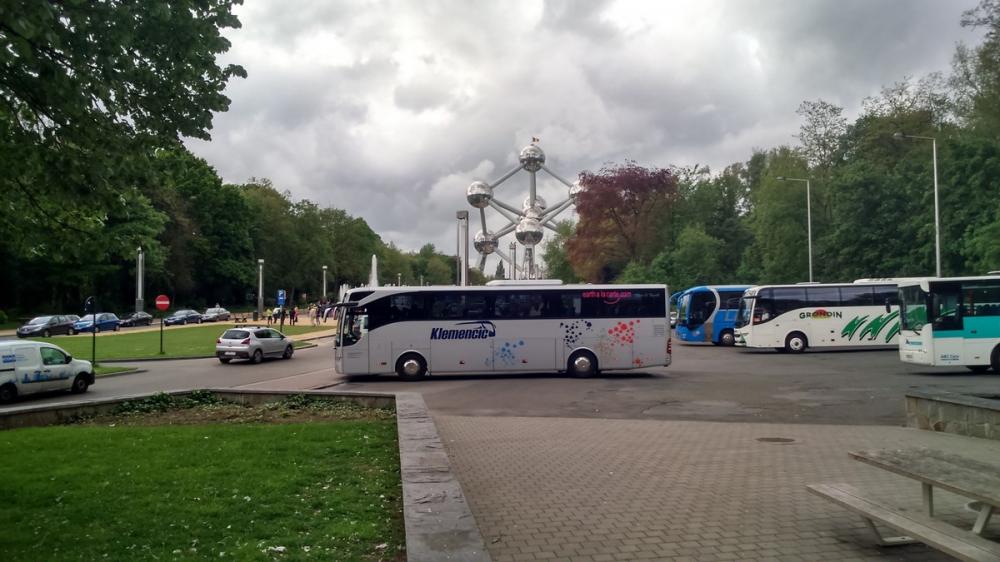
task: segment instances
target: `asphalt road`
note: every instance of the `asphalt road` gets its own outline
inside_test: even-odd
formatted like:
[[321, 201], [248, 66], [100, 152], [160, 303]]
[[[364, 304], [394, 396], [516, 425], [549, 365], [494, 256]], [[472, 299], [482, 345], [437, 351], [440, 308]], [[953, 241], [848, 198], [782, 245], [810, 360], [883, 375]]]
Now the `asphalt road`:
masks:
[[[83, 400], [189, 388], [236, 387], [313, 373], [327, 374], [339, 381], [338, 390], [391, 392], [398, 391], [420, 391], [434, 414], [652, 419], [683, 419], [708, 421], [900, 425], [904, 424], [903, 395], [909, 388], [924, 387], [1000, 395], [1000, 374], [975, 375], [964, 369], [922, 368], [901, 363], [895, 350], [816, 352], [794, 355], [709, 346], [674, 345], [674, 365], [666, 368], [603, 374], [590, 380], [553, 375], [436, 376], [420, 382], [404, 382], [391, 377], [356, 377], [350, 380], [333, 373], [331, 340], [323, 339], [317, 348], [298, 350], [292, 361], [272, 360], [259, 365], [240, 364], [222, 365], [213, 359], [146, 362], [142, 366], [148, 372], [100, 379]], [[77, 395], [58, 394], [26, 399], [5, 409], [79, 400]]]

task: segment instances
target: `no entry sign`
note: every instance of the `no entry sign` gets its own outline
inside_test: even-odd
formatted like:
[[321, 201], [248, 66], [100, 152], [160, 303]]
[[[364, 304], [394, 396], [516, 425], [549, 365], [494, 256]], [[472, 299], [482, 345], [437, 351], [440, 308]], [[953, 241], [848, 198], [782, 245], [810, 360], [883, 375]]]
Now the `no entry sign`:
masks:
[[163, 311], [167, 310], [170, 304], [170, 300], [168, 296], [160, 294], [156, 297], [155, 301], [155, 305], [158, 310]]

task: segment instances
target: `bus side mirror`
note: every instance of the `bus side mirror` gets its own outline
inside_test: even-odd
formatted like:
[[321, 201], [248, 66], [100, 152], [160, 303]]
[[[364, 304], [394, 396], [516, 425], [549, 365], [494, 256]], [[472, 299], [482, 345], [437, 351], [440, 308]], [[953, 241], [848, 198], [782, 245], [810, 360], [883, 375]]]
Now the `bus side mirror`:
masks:
[[890, 300], [891, 299], [887, 298], [885, 300], [885, 311], [888, 313], [892, 312], [891, 311], [891, 307]]

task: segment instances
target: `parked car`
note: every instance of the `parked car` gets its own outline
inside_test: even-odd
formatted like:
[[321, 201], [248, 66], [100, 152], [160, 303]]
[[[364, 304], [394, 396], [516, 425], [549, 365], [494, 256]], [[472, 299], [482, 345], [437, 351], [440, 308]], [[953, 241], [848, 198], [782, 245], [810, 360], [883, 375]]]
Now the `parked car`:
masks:
[[120, 320], [114, 313], [98, 313], [96, 323], [95, 323], [93, 314], [86, 315], [74, 323], [73, 329], [77, 332], [88, 332], [95, 331], [99, 333], [103, 331], [118, 331], [120, 328]]
[[68, 389], [75, 393], [83, 393], [96, 381], [92, 365], [89, 361], [73, 359], [66, 351], [54, 345], [42, 342], [9, 340], [0, 342], [0, 403], [9, 403], [21, 395], [39, 392]]
[[202, 315], [194, 310], [186, 309], [176, 311], [166, 318], [164, 320], [164, 324], [168, 326], [173, 325], [185, 325], [191, 323], [203, 323]]
[[202, 319], [204, 322], [227, 321], [231, 319], [231, 314], [227, 309], [219, 307], [206, 309], [208, 310], [202, 315]]
[[75, 321], [72, 316], [60, 315], [54, 315], [50, 316], [41, 316], [32, 319], [24, 325], [17, 329], [16, 335], [20, 338], [33, 337], [48, 337], [59, 334], [73, 334], [75, 331], [73, 326]]
[[277, 330], [265, 327], [246, 327], [227, 330], [217, 339], [216, 354], [221, 363], [226, 364], [235, 359], [248, 359], [255, 363], [260, 363], [264, 357], [281, 357], [285, 359], [290, 359], [294, 352], [294, 341]]
[[121, 319], [120, 326], [124, 327], [147, 326], [151, 326], [153, 316], [143, 311], [137, 311], [139, 312], [134, 312]]

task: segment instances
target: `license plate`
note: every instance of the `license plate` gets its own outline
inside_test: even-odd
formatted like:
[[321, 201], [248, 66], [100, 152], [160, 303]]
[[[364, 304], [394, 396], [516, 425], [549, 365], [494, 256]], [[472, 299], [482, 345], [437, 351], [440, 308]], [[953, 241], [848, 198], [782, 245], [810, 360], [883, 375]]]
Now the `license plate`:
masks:
[[235, 355], [236, 355], [236, 352], [230, 351], [223, 353], [228, 356]]

